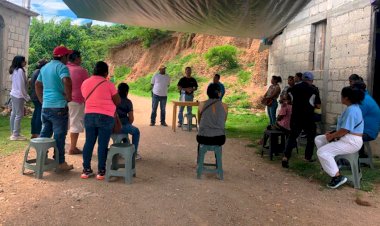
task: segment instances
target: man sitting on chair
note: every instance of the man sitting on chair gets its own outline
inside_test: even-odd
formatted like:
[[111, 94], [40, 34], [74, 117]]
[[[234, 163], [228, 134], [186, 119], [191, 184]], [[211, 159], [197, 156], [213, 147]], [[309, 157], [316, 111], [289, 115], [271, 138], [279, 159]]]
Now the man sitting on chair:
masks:
[[225, 132], [225, 122], [227, 119], [228, 108], [226, 104], [222, 103], [220, 99], [221, 92], [219, 84], [210, 84], [207, 90], [208, 100], [200, 102], [198, 110], [199, 112], [199, 129], [197, 137], [197, 141], [199, 144], [212, 145], [218, 145], [220, 146], [224, 144], [226, 139]]

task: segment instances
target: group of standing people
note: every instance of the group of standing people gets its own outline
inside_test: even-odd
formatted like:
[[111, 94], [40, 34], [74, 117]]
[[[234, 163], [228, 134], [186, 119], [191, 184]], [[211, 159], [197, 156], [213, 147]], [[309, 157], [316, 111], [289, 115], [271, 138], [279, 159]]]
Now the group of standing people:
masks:
[[[327, 186], [331, 188], [337, 188], [346, 182], [347, 178], [340, 174], [339, 169], [334, 158], [338, 155], [354, 153], [360, 151], [360, 157], [365, 156], [363, 145], [363, 141], [370, 141], [376, 139], [380, 128], [380, 109], [374, 99], [369, 95], [365, 84], [360, 76], [354, 74], [349, 77], [350, 86], [344, 87], [341, 92], [341, 103], [347, 106], [337, 121], [336, 130], [327, 132], [323, 135], [316, 136], [316, 126], [315, 122], [320, 120], [321, 110], [321, 101], [318, 88], [313, 84], [314, 76], [310, 71], [303, 73], [298, 73], [294, 76], [289, 76], [288, 81], [288, 85], [281, 93], [278, 83], [282, 82], [277, 76], [273, 76], [271, 82], [272, 83], [264, 97], [262, 103], [267, 105], [271, 125], [267, 129], [275, 129], [285, 131], [288, 135], [284, 151], [284, 155], [282, 159], [282, 167], [288, 168], [293, 148], [297, 146], [297, 139], [303, 131], [306, 134], [307, 140], [305, 151], [305, 161], [310, 162], [316, 161], [312, 158], [314, 147], [316, 145], [318, 159], [326, 173], [331, 177], [331, 181]], [[277, 108], [276, 105], [278, 96], [280, 95], [281, 109], [277, 118], [275, 117]], [[285, 122], [289, 121], [289, 128]], [[291, 103], [290, 111], [288, 106]]]

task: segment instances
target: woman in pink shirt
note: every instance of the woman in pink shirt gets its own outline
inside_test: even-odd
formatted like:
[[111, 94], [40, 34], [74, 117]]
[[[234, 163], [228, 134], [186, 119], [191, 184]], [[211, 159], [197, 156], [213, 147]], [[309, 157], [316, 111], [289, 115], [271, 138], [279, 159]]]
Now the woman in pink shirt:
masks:
[[91, 160], [94, 146], [98, 138], [98, 173], [96, 177], [99, 180], [103, 180], [105, 176], [105, 166], [109, 141], [115, 121], [114, 117], [117, 105], [121, 102], [120, 97], [113, 83], [106, 80], [108, 73], [108, 66], [104, 61], [100, 61], [95, 64], [94, 73], [91, 77], [84, 81], [81, 87], [82, 94], [85, 99], [85, 116], [84, 123], [86, 134], [86, 140], [83, 151], [83, 173], [81, 174], [81, 178], [86, 179], [93, 175], [93, 172], [91, 168]]

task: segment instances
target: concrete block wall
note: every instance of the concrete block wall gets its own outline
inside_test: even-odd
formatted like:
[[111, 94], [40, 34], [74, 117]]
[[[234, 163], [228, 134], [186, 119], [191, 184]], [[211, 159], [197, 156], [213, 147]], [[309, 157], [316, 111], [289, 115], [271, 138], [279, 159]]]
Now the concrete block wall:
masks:
[[[343, 87], [348, 85], [348, 78], [350, 74], [356, 73], [363, 77], [367, 83], [370, 82], [369, 70], [370, 66], [371, 31], [372, 9], [368, 0], [312, 0], [293, 20], [285, 29], [282, 34], [278, 36], [274, 39], [273, 44], [270, 48], [268, 66], [268, 80], [273, 75], [280, 75], [285, 78], [298, 72], [313, 71], [314, 45], [314, 24], [326, 20], [326, 33], [324, 65], [324, 70], [314, 71], [315, 79], [314, 83], [319, 87], [322, 98], [322, 110], [324, 119], [327, 124], [335, 124], [336, 118], [343, 111], [344, 107], [340, 102], [340, 92]], [[283, 84], [286, 85], [286, 78]]]
[[4, 42], [0, 43], [1, 58], [0, 61], [0, 106], [4, 103], [8, 97], [11, 86], [10, 76], [9, 75], [8, 70], [15, 55], [22, 55], [28, 58], [29, 39], [29, 35], [30, 17], [19, 12], [0, 6], [0, 15], [4, 23], [4, 27], [0, 29], [2, 29], [0, 33], [2, 36], [0, 39]]

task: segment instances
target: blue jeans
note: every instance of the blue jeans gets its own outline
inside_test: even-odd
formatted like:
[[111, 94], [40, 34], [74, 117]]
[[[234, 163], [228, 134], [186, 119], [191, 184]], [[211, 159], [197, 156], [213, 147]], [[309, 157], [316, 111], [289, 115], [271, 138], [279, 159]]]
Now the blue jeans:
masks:
[[277, 100], [274, 100], [271, 106], [268, 106], [267, 109], [268, 114], [270, 121], [270, 125], [274, 125], [276, 122], [276, 112], [278, 105], [278, 104]]
[[153, 125], [156, 121], [156, 118], [158, 105], [160, 102], [160, 120], [161, 124], [165, 123], [166, 112], [165, 108], [166, 109], [167, 96], [160, 96], [153, 94], [152, 99], [152, 105], [151, 122]]
[[121, 133], [126, 134], [131, 134], [132, 136], [132, 143], [135, 147], [136, 153], [137, 155], [138, 148], [140, 137], [140, 133], [139, 129], [131, 124], [127, 123], [122, 125]]
[[[178, 123], [182, 125], [183, 123], [183, 112], [185, 107], [183, 107], [185, 106], [180, 106], [179, 108], [178, 119]], [[193, 101], [194, 96], [193, 95], [192, 93], [191, 95], [185, 94], [185, 101]], [[192, 108], [191, 106], [187, 106], [186, 109], [187, 107], [187, 114], [192, 114]], [[181, 98], [180, 96], [180, 100], [181, 102]]]
[[35, 101], [33, 101], [34, 106], [34, 110], [31, 122], [31, 134], [40, 134], [42, 126], [41, 115], [42, 108], [42, 104], [37, 100]]
[[113, 117], [101, 114], [93, 113], [88, 113], [90, 114], [85, 114], [84, 123], [86, 135], [86, 139], [85, 144], [83, 150], [83, 169], [91, 169], [91, 162], [94, 146], [98, 138], [98, 171], [105, 170], [107, 154], [109, 141], [112, 133], [112, 129], [116, 120]]
[[42, 127], [40, 137], [51, 137], [54, 132], [54, 137], [59, 153], [59, 162], [60, 164], [65, 162], [65, 140], [68, 128], [68, 108], [43, 108], [41, 117], [42, 123]]

